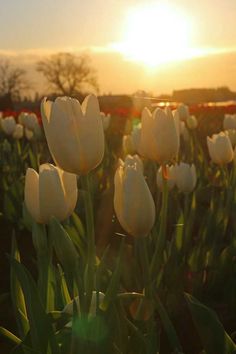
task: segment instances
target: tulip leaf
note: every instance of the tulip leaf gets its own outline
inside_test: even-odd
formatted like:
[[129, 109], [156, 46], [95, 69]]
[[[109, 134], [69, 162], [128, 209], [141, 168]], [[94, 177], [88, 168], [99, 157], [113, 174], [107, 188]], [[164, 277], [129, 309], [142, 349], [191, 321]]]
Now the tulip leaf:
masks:
[[36, 285], [32, 277], [25, 267], [17, 261], [15, 259], [11, 259], [11, 265], [17, 277], [22, 288], [24, 294], [27, 313], [29, 321], [30, 329], [30, 335], [33, 348], [34, 349], [42, 354], [47, 354], [50, 347], [52, 353], [59, 353], [58, 347], [55, 339], [52, 326], [46, 313], [41, 302], [37, 289]]
[[85, 236], [85, 232], [84, 227], [78, 215], [74, 212], [73, 212], [71, 216], [72, 221], [76, 229], [79, 234], [79, 236], [81, 236], [84, 240]]
[[168, 337], [170, 345], [175, 353], [183, 353], [183, 350], [178, 338], [177, 334], [173, 325], [165, 308], [160, 300], [158, 296], [156, 296], [155, 299], [155, 304], [160, 317], [165, 331]]
[[51, 248], [48, 244], [47, 235], [45, 225], [41, 225], [33, 222], [32, 234], [32, 238], [34, 246], [36, 250], [37, 255], [38, 271], [39, 277], [38, 282], [38, 286], [42, 301], [44, 306], [47, 311], [53, 310], [54, 306], [54, 301], [53, 274], [51, 262]]
[[[11, 267], [10, 273], [11, 295], [12, 303], [14, 311], [16, 318], [17, 325], [20, 337], [22, 339], [24, 338], [29, 329], [29, 325], [27, 315], [26, 309], [25, 298], [20, 283], [17, 278], [15, 271], [13, 267]], [[19, 262], [20, 262], [20, 255], [15, 237], [13, 235], [12, 240], [12, 242], [11, 257]]]
[[62, 294], [63, 303], [64, 307], [67, 303], [71, 302], [71, 298], [69, 292], [64, 275], [63, 271], [59, 263], [58, 265], [60, 281], [61, 292]]
[[219, 320], [215, 312], [206, 306], [201, 303], [189, 294], [184, 294], [188, 305], [196, 328], [201, 339], [202, 344], [207, 354], [236, 354], [236, 346], [230, 337], [225, 331], [223, 326]]
[[49, 234], [51, 239], [58, 259], [61, 263], [67, 273], [72, 274], [74, 271], [78, 256], [78, 254], [74, 245], [68, 234], [56, 218], [52, 217], [50, 221], [49, 226]]
[[21, 343], [21, 340], [16, 336], [12, 333], [6, 329], [2, 327], [0, 327], [0, 335], [4, 336], [6, 338], [11, 342], [18, 345], [19, 344]]
[[121, 274], [122, 266], [122, 259], [124, 244], [124, 239], [122, 239], [116, 263], [116, 266], [114, 271], [111, 277], [111, 279], [106, 292], [105, 295], [104, 299], [100, 305], [100, 309], [104, 311], [108, 310], [107, 309], [110, 305], [115, 299], [119, 288], [119, 283]]

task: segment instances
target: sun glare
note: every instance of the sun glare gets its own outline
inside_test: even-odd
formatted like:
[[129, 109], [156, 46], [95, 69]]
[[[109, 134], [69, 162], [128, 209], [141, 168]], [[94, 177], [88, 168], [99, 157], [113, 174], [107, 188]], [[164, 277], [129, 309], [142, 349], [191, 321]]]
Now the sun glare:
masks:
[[134, 7], [129, 10], [125, 20], [121, 42], [113, 45], [113, 47], [124, 55], [129, 60], [141, 62], [150, 67], [154, 67], [166, 62], [184, 59], [187, 58], [192, 57], [192, 51], [190, 47], [191, 41], [191, 33], [192, 25], [190, 19], [176, 8], [164, 3], [154, 3], [150, 4]]

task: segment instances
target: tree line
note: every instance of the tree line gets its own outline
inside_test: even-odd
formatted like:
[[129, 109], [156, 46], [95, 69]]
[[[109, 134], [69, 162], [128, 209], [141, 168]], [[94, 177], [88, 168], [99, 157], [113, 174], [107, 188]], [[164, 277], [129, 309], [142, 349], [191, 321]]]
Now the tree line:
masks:
[[[36, 63], [36, 70], [43, 75], [46, 80], [48, 86], [47, 88], [52, 94], [76, 97], [83, 92], [90, 90], [99, 91], [99, 89], [96, 72], [91, 63], [89, 56], [85, 54], [77, 55], [69, 53], [57, 53]], [[0, 94], [1, 100], [6, 102], [6, 106], [13, 102], [18, 101], [32, 88], [32, 84], [28, 79], [26, 70], [23, 69], [10, 63], [9, 59], [4, 60], [0, 60]]]

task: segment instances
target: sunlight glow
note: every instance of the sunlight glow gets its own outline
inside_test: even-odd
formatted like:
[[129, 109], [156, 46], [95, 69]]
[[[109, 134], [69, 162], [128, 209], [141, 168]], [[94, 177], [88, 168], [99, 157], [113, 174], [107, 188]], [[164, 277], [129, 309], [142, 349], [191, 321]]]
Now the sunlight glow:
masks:
[[131, 8], [128, 12], [125, 21], [121, 42], [113, 44], [113, 49], [114, 49], [122, 53], [126, 59], [141, 62], [150, 67], [155, 67], [162, 63], [189, 58], [195, 56], [197, 50], [191, 49], [191, 36], [192, 26], [191, 19], [182, 13], [176, 8], [166, 3], [155, 2]]

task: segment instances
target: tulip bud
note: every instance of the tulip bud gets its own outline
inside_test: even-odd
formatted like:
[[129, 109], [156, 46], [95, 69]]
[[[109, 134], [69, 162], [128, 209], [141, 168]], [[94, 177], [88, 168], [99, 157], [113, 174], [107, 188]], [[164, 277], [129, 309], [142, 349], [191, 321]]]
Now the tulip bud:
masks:
[[[133, 166], [138, 169], [142, 174], [143, 172], [143, 163], [139, 156], [137, 155], [132, 155], [134, 156], [128, 155], [127, 155], [124, 162], [125, 167], [129, 166]], [[123, 161], [121, 159], [121, 165], [123, 165]]]
[[233, 150], [229, 137], [227, 133], [221, 132], [221, 133], [212, 135], [212, 138], [208, 137], [207, 138], [208, 151], [213, 162], [220, 165], [230, 163], [233, 159]]
[[195, 167], [192, 163], [191, 167], [189, 164], [181, 162], [180, 164], [175, 166], [175, 178], [176, 184], [178, 188], [181, 192], [186, 193], [186, 194], [192, 192], [196, 185], [197, 180]]
[[114, 202], [114, 207], [116, 215], [122, 227], [134, 237], [144, 237], [148, 235], [154, 224], [155, 220], [155, 207], [153, 199], [144, 177], [139, 168], [135, 165], [124, 165], [119, 166], [116, 172], [114, 181], [115, 185]]
[[[91, 302], [89, 310], [89, 316], [94, 317], [96, 316], [97, 302], [98, 300], [98, 307], [100, 303], [101, 304], [105, 297], [105, 294], [101, 292], [98, 293], [98, 297], [96, 291], [93, 291], [92, 294]], [[78, 313], [80, 313], [80, 303], [79, 296], [78, 296], [74, 298], [74, 300], [69, 303], [64, 307], [63, 312], [69, 315], [69, 316], [73, 316], [73, 304], [75, 300], [75, 305], [76, 303]]]
[[24, 133], [23, 128], [24, 127], [20, 124], [16, 124], [13, 134], [12, 133], [13, 138], [17, 140], [22, 138]]
[[235, 148], [236, 142], [236, 129], [230, 129], [225, 132], [227, 132], [233, 148], [234, 146]]
[[[166, 165], [167, 173], [167, 184], [168, 190], [172, 190], [175, 185], [175, 166], [173, 165], [170, 166]], [[163, 191], [164, 184], [163, 186], [163, 179], [162, 168], [161, 166], [157, 172], [156, 180], [158, 188], [162, 191]]]
[[13, 118], [15, 117], [10, 116], [8, 117], [7, 117], [1, 120], [1, 124], [2, 130], [6, 133], [4, 134], [11, 135], [12, 135], [15, 129], [16, 123], [15, 119]]
[[93, 95], [88, 95], [80, 106], [79, 100], [67, 97], [58, 98], [53, 102], [43, 99], [41, 106], [42, 119], [46, 137], [50, 151], [57, 165], [61, 168], [68, 172], [79, 174], [85, 174], [99, 165], [103, 158], [104, 152], [104, 132], [97, 98]]
[[195, 116], [193, 115], [192, 115], [188, 117], [186, 122], [189, 129], [192, 130], [196, 129], [198, 125], [198, 122]]
[[124, 135], [122, 140], [122, 144], [124, 155], [131, 154], [131, 155], [135, 153], [135, 150], [132, 139], [130, 135]]
[[44, 164], [40, 166], [39, 175], [34, 169], [30, 168], [27, 169], [25, 181], [25, 202], [27, 209], [34, 219], [39, 223], [48, 223], [52, 216], [56, 217], [59, 221], [65, 220], [73, 211], [76, 205], [77, 199], [77, 180], [75, 175], [68, 173], [50, 164]]
[[223, 125], [224, 130], [235, 129], [236, 129], [236, 114], [225, 114], [224, 118]]
[[102, 122], [104, 131], [108, 129], [110, 122], [111, 116], [110, 114], [106, 114], [103, 112], [99, 113], [101, 114]]
[[189, 109], [187, 105], [181, 104], [177, 107], [177, 110], [179, 115], [179, 119], [182, 121], [187, 121], [187, 120], [189, 117]]
[[25, 129], [25, 135], [27, 139], [28, 141], [29, 139], [29, 141], [33, 139], [34, 135], [34, 132], [26, 128]]
[[142, 113], [141, 145], [140, 149], [143, 155], [143, 156], [156, 161], [160, 164], [164, 164], [173, 159], [177, 155], [179, 147], [179, 135], [178, 120], [174, 118], [172, 113], [170, 109], [166, 107], [165, 111], [161, 109], [157, 108], [152, 114], [146, 107]]

